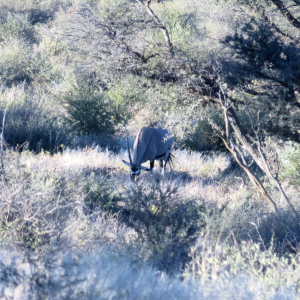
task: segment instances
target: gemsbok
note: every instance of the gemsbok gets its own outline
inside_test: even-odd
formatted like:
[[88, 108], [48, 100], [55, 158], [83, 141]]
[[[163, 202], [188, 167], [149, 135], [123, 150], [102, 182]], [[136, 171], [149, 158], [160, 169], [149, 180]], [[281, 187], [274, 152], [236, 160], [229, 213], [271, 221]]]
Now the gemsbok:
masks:
[[[131, 158], [128, 139], [127, 138], [128, 152], [130, 163], [124, 160], [123, 161], [126, 165], [130, 167], [130, 174], [133, 180], [137, 180], [137, 176], [140, 175], [141, 170], [150, 171], [153, 175], [154, 160], [159, 160], [162, 171], [163, 176], [165, 171], [167, 162], [171, 160], [171, 150], [174, 140], [174, 139], [168, 131], [168, 130], [159, 128], [157, 129], [147, 127], [143, 127], [140, 131], [135, 140], [133, 147], [133, 157]], [[150, 169], [141, 165], [149, 160], [150, 162]]]

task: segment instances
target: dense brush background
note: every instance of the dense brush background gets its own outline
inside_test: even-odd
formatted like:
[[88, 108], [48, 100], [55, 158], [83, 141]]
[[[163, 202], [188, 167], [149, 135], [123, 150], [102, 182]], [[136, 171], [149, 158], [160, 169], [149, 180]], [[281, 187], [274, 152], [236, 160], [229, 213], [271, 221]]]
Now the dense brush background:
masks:
[[[1, 124], [5, 114], [4, 141], [5, 150], [1, 155], [0, 202], [0, 299], [284, 299], [300, 299], [300, 226], [284, 200], [254, 162], [250, 169], [259, 177], [278, 206], [279, 216], [273, 213], [270, 206], [254, 188], [249, 180], [213, 132], [211, 122], [223, 127], [222, 112], [208, 97], [214, 97], [217, 74], [221, 74], [226, 90], [246, 132], [250, 135], [252, 126], [248, 115], [252, 115], [254, 122], [260, 122], [266, 149], [276, 150], [280, 169], [279, 178], [295, 209], [300, 213], [300, 145], [300, 101], [298, 96], [300, 77], [300, 31], [289, 23], [271, 0], [190, 0], [152, 1], [151, 7], [169, 31], [174, 49], [174, 58], [170, 59], [162, 33], [145, 9], [136, 0], [0, 0], [0, 94]], [[128, 129], [130, 145], [141, 126], [166, 127], [175, 137], [173, 168], [162, 178], [157, 167], [154, 176], [143, 172], [137, 183], [130, 181], [128, 169], [120, 159], [128, 159], [124, 126]], [[295, 17], [300, 16], [299, 1], [283, 1]]]

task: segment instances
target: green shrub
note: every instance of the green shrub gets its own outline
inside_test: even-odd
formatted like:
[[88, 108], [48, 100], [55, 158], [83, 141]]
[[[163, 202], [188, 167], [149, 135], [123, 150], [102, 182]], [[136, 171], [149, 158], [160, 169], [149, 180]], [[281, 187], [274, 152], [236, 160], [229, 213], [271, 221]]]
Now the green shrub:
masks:
[[9, 12], [5, 18], [4, 17], [0, 18], [0, 43], [4, 43], [11, 39], [17, 38], [31, 43], [36, 42], [35, 35], [35, 31], [33, 26], [28, 22], [28, 18], [23, 15], [14, 14], [14, 15]]
[[178, 194], [178, 185], [173, 182], [164, 182], [158, 183], [153, 178], [141, 179], [136, 183], [129, 184], [127, 188], [127, 193], [121, 194], [113, 190], [111, 186], [103, 182], [103, 178], [96, 176], [92, 173], [88, 178], [86, 182], [86, 190], [87, 194], [85, 202], [91, 210], [100, 207], [103, 211], [115, 214], [120, 220], [137, 233], [136, 246], [143, 249], [140, 254], [143, 259], [151, 262], [161, 269], [170, 272], [179, 271], [178, 268], [187, 262], [189, 250], [199, 233], [205, 226], [203, 219], [203, 215], [205, 208], [203, 204], [191, 199], [182, 199]]
[[9, 87], [14, 84], [18, 84], [24, 82], [30, 84], [33, 80], [37, 80], [39, 78], [38, 74], [43, 71], [46, 64], [47, 63], [43, 60], [38, 52], [33, 51], [32, 47], [29, 46], [25, 43], [19, 40], [13, 39], [8, 42], [0, 46], [0, 79], [2, 83]]
[[183, 265], [187, 262], [190, 247], [205, 226], [203, 215], [205, 211], [205, 207], [202, 202], [190, 199], [182, 199], [178, 194], [179, 185], [176, 181], [167, 182], [163, 181], [159, 183], [151, 177], [145, 179], [141, 179], [135, 184], [130, 185], [128, 189], [126, 198], [124, 200], [124, 206], [122, 214], [122, 221], [127, 225], [136, 231], [138, 236], [137, 241], [139, 245], [144, 249], [142, 254], [143, 258], [150, 261], [161, 269], [170, 272], [177, 272], [179, 267]]
[[5, 88], [3, 93], [0, 96], [0, 107], [8, 110], [7, 112], [4, 136], [5, 134], [5, 140], [10, 147], [16, 147], [24, 144], [28, 144], [29, 148], [39, 152], [42, 148], [45, 150], [53, 150], [62, 144], [67, 145], [70, 140], [69, 130], [63, 119], [59, 117], [58, 107], [53, 101], [44, 95], [40, 95], [35, 91], [31, 89], [26, 89], [24, 85], [20, 85], [9, 89]]
[[208, 120], [199, 120], [191, 129], [186, 135], [185, 139], [184, 140], [184, 145], [189, 149], [193, 151], [202, 151], [213, 150], [218, 149], [224, 147], [221, 142], [219, 138], [215, 135], [213, 134], [213, 130], [210, 125]]
[[24, 163], [24, 159], [30, 159], [31, 154], [26, 152], [21, 154], [10, 151], [6, 151], [4, 157], [5, 171], [4, 178], [1, 176], [0, 185], [0, 204], [2, 208], [0, 215], [0, 244], [10, 247], [16, 247], [35, 250], [41, 249], [50, 243], [51, 239], [65, 226], [69, 219], [68, 214], [72, 212], [76, 208], [74, 193], [70, 190], [66, 184], [66, 175], [62, 172], [58, 172], [52, 168], [38, 168], [37, 165], [28, 167]]
[[[199, 17], [197, 14], [196, 7], [188, 3], [188, 4], [177, 2], [178, 3], [170, 2], [164, 4], [155, 8], [156, 13], [162, 13], [163, 15], [161, 16], [167, 26], [171, 36], [172, 36], [172, 42], [176, 48], [187, 51], [191, 50], [198, 43], [195, 43], [200, 32], [198, 25]], [[203, 25], [200, 23], [201, 27]]]
[[280, 175], [281, 179], [286, 181], [291, 185], [296, 187], [300, 187], [300, 145], [295, 143], [289, 142], [291, 143], [288, 143], [282, 147], [277, 148], [277, 149], [279, 153], [279, 157], [281, 166], [281, 170]]
[[40, 2], [42, 1], [32, 0], [2, 0], [0, 3], [1, 8], [3, 9], [7, 9], [11, 11], [26, 11], [32, 8], [36, 8], [39, 1]]
[[221, 149], [225, 149], [224, 145], [218, 136], [214, 134], [213, 130], [211, 126], [211, 120], [217, 124], [223, 125], [222, 117], [219, 113], [212, 109], [199, 110], [199, 116], [195, 122], [187, 127], [183, 143], [187, 148], [193, 151], [203, 151]]
[[115, 110], [112, 102], [106, 97], [104, 93], [96, 92], [93, 93], [89, 91], [83, 90], [79, 90], [77, 94], [67, 95], [64, 97], [63, 104], [67, 111], [67, 115], [65, 117], [67, 121], [72, 128], [72, 130], [78, 134], [98, 134], [104, 132], [111, 136], [115, 131], [115, 127], [121, 120], [120, 114]]
[[121, 208], [119, 204], [123, 197], [120, 196], [115, 193], [111, 185], [103, 175], [105, 175], [105, 171], [102, 175], [97, 175], [93, 172], [88, 172], [89, 174], [84, 181], [84, 187], [86, 195], [84, 201], [84, 202], [91, 211], [100, 206], [104, 212], [115, 214], [120, 212]]
[[5, 12], [7, 11], [20, 16], [26, 16], [28, 21], [33, 25], [40, 23], [45, 23], [53, 19], [55, 14], [61, 5], [67, 7], [71, 5], [73, 1], [65, 0], [7, 0], [0, 0], [0, 6], [1, 10]]

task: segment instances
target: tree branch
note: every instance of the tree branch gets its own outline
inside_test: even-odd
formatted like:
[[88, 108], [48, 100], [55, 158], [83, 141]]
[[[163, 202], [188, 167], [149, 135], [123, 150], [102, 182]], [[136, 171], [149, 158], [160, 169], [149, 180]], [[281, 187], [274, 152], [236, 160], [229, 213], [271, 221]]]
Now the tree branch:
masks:
[[[290, 12], [286, 7], [282, 1], [280, 0], [271, 0], [276, 6], [279, 9], [283, 16], [287, 19], [290, 24], [299, 29], [300, 29], [300, 23]], [[297, 2], [299, 1], [293, 1], [296, 2], [298, 4]]]
[[224, 144], [229, 151], [234, 157], [236, 161], [240, 166], [246, 173], [252, 182], [255, 187], [272, 206], [276, 214], [279, 215], [279, 212], [276, 204], [268, 194], [264, 187], [260, 181], [250, 170], [248, 166], [244, 164], [234, 146], [232, 148], [222, 136], [218, 135], [222, 140]]
[[163, 33], [167, 46], [169, 53], [171, 57], [174, 57], [174, 52], [173, 45], [171, 41], [169, 33], [167, 29], [158, 17], [153, 11], [150, 7], [151, 0], [146, 0], [146, 3], [143, 3], [142, 0], [137, 0], [139, 3], [143, 5], [148, 13], [154, 20]]
[[288, 38], [292, 40], [295, 40], [295, 38], [291, 36], [291, 35], [286, 32], [286, 33], [281, 30], [273, 21], [271, 16], [267, 13], [266, 12], [264, 8], [263, 11], [263, 17], [266, 22], [270, 24], [274, 28], [276, 32], [283, 36]]
[[[255, 130], [252, 118], [249, 112], [250, 111], [245, 110], [248, 116], [249, 117], [253, 132], [254, 132], [256, 140], [258, 152], [259, 152], [261, 160], [265, 167], [265, 172], [268, 177], [274, 182], [280, 191], [281, 194], [284, 199], [285, 197], [285, 199], [292, 210], [297, 219], [299, 220], [299, 215], [295, 208], [294, 207], [285, 193], [279, 180], [278, 181], [279, 165], [278, 161], [276, 162], [277, 166], [277, 170], [276, 171], [275, 176], [272, 174], [269, 162], [268, 161], [264, 152], [263, 151], [261, 139], [259, 136], [260, 126], [260, 121], [259, 116], [260, 110], [258, 113], [258, 125], [256, 130]], [[276, 152], [276, 156], [277, 158], [277, 154]]]
[[0, 154], [1, 168], [1, 172], [3, 175], [4, 171], [4, 131], [6, 115], [7, 110], [5, 109], [3, 109], [3, 114], [2, 125], [0, 137]]
[[[231, 111], [231, 116], [234, 112], [234, 116], [236, 116], [232, 106], [228, 106], [228, 101], [221, 83], [220, 82], [219, 103], [223, 109], [224, 115], [224, 119], [226, 131], [226, 138], [221, 135], [223, 134], [217, 134], [222, 140], [224, 144], [231, 154], [232, 154], [236, 161], [240, 166], [246, 173], [250, 179], [254, 186], [272, 206], [277, 216], [279, 213], [276, 203], [273, 200], [269, 195], [257, 176], [250, 170], [247, 164], [243, 154], [240, 148], [235, 143], [231, 136], [229, 124], [232, 125], [232, 121], [235, 121], [235, 127], [240, 127], [234, 129], [235, 133], [238, 128], [240, 133], [240, 138], [246, 139], [248, 146], [253, 153], [253, 147], [244, 134], [242, 134], [241, 127], [239, 124], [237, 118], [234, 119], [230, 117], [228, 112]], [[242, 143], [243, 147], [245, 145]], [[228, 140], [230, 143], [229, 145]]]

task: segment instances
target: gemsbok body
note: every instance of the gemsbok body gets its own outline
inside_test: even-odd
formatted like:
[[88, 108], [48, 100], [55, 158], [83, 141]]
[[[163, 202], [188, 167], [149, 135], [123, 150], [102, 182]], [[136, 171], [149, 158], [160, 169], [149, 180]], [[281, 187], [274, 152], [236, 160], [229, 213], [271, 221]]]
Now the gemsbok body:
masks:
[[[126, 165], [130, 167], [130, 174], [133, 179], [136, 180], [138, 175], [140, 175], [141, 170], [149, 171], [153, 174], [154, 163], [155, 159], [160, 161], [160, 165], [162, 169], [162, 174], [164, 174], [167, 162], [170, 160], [171, 150], [174, 140], [168, 130], [159, 128], [157, 129], [147, 127], [143, 127], [140, 131], [135, 140], [133, 147], [133, 155], [131, 159], [131, 157], [128, 140], [127, 139], [128, 147], [128, 152], [130, 163], [123, 160]], [[150, 161], [150, 169], [141, 165], [144, 163], [148, 161]]]

